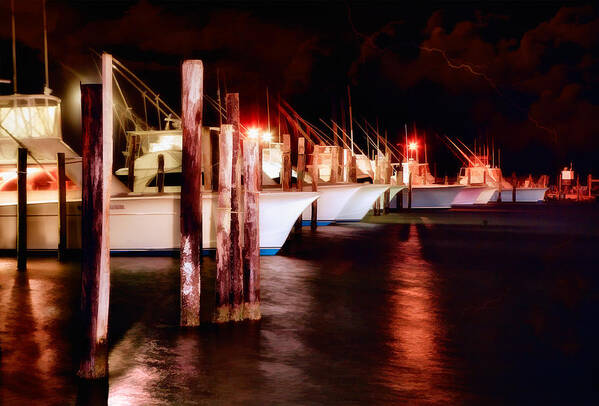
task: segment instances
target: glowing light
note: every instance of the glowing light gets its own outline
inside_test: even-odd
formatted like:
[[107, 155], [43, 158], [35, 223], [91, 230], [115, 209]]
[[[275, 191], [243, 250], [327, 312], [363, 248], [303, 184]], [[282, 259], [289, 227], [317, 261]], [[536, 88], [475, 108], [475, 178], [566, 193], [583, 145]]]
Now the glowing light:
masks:
[[262, 133], [262, 141], [265, 142], [270, 142], [272, 138], [272, 134], [270, 132], [266, 131]]
[[411, 142], [408, 147], [410, 151], [414, 151], [417, 150], [418, 146], [419, 145], [415, 142]]
[[182, 150], [182, 137], [179, 135], [161, 135], [157, 142], [150, 143], [149, 152], [157, 152], [173, 150]]
[[247, 137], [251, 139], [258, 139], [259, 135], [259, 129], [255, 128], [249, 128], [247, 131]]

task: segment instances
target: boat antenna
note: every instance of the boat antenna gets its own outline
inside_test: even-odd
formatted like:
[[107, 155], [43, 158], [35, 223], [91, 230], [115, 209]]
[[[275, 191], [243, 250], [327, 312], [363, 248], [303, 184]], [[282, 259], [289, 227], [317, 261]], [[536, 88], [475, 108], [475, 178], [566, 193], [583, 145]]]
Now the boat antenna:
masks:
[[428, 163], [427, 154], [426, 136], [426, 132], [424, 132], [423, 139], [424, 147], [424, 151], [425, 163]]
[[267, 123], [268, 131], [270, 134], [271, 128], [270, 120], [269, 101], [269, 94], [268, 87], [266, 87], [266, 99], [267, 117]]
[[11, 22], [12, 44], [12, 51], [13, 73], [13, 91], [16, 95], [17, 91], [17, 74], [16, 51], [16, 35], [15, 30], [16, 32], [15, 25], [15, 10], [14, 0], [10, 0], [11, 14]]
[[43, 0], [42, 4], [43, 12], [43, 29], [44, 51], [44, 68], [45, 74], [44, 95], [51, 95], [52, 91], [49, 86], [48, 60], [48, 55], [47, 32], [47, 25], [46, 4], [46, 0]]
[[492, 167], [495, 167], [495, 156], [494, 141], [494, 137], [491, 138], [492, 148]]
[[347, 85], [348, 98], [349, 106], [349, 115], [350, 129], [350, 133], [351, 147], [352, 155], [354, 155], [354, 147], [353, 128], [352, 107], [351, 98], [350, 87], [351, 86]]
[[[217, 102], [220, 110], [222, 107], [221, 99], [220, 80], [219, 69], [217, 67]], [[222, 114], [219, 114], [219, 124], [221, 128], [222, 126]]]
[[404, 150], [405, 154], [406, 162], [408, 161], [408, 133], [407, 124], [408, 123], [404, 124], [405, 132], [405, 152]]

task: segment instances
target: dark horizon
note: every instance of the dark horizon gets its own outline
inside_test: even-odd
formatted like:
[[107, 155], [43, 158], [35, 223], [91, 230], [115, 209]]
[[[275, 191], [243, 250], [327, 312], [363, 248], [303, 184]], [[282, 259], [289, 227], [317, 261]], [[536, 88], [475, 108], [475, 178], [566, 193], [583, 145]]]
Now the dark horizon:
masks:
[[[531, 4], [501, 3], [484, 4], [437, 2], [419, 5], [348, 3], [240, 3], [132, 1], [75, 3], [47, 1], [50, 66], [50, 86], [63, 101], [63, 131], [66, 141], [78, 149], [80, 129], [77, 90], [79, 82], [97, 81], [91, 50], [111, 52], [150, 85], [175, 111], [180, 109], [180, 62], [190, 57], [205, 61], [205, 93], [215, 97], [219, 70], [222, 90], [240, 92], [242, 121], [265, 123], [266, 87], [271, 95], [271, 120], [276, 120], [274, 105], [278, 93], [311, 122], [338, 116], [342, 102], [347, 107], [346, 85], [351, 85], [354, 119], [380, 123], [398, 143], [402, 140], [404, 123], [427, 133], [429, 159], [437, 161], [439, 175], [455, 176], [460, 164], [435, 134], [457, 137], [470, 144], [476, 139], [494, 139], [496, 147], [501, 147], [504, 173], [556, 175], [558, 170], [572, 162], [581, 176], [599, 171], [594, 154], [598, 148], [599, 111], [597, 59], [594, 55], [599, 45], [599, 19], [596, 6], [585, 3], [536, 2]], [[16, 4], [17, 57], [20, 93], [40, 93], [43, 88], [43, 70], [41, 1]], [[0, 3], [0, 13], [7, 21], [0, 28], [0, 78], [12, 78], [8, 1]], [[206, 124], [217, 123], [216, 116], [206, 104]], [[12, 93], [11, 85], [0, 85], [0, 94]], [[361, 138], [360, 129], [354, 128], [357, 140]]]

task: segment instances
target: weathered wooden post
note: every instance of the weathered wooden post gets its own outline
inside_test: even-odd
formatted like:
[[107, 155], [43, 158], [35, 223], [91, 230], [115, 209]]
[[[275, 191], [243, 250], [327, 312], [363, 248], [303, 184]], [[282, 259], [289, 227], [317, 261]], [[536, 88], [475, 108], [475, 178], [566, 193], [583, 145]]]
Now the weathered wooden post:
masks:
[[562, 176], [561, 171], [557, 178], [557, 200], [561, 200], [562, 198]]
[[[391, 181], [392, 169], [389, 158], [389, 155], [387, 155], [387, 159], [385, 161], [385, 173], [384, 184], [389, 185], [390, 185]], [[386, 215], [389, 213], [390, 203], [390, 189], [389, 189], [384, 192], [384, 201], [383, 214]]]
[[303, 191], [304, 182], [305, 166], [305, 139], [302, 137], [298, 137], [298, 149], [297, 172], [297, 191]]
[[127, 185], [130, 191], [134, 192], [135, 172], [135, 160], [137, 155], [139, 144], [137, 135], [132, 135], [130, 140], [130, 144], [128, 150], [128, 168]]
[[200, 267], [202, 244], [201, 172], [201, 144], [200, 140], [202, 121], [203, 93], [203, 65], [201, 60], [185, 60], [182, 66], [182, 176], [181, 199], [181, 227], [180, 281], [181, 301], [180, 325], [186, 327], [200, 325]]
[[213, 191], [218, 191], [218, 187], [219, 183], [218, 179], [219, 167], [219, 131], [211, 130], [210, 129], [209, 134], [210, 143], [209, 141], [210, 149], [210, 175], [211, 182], [210, 189]]
[[[296, 186], [298, 191], [303, 191], [304, 184], [305, 164], [305, 139], [302, 137], [298, 137], [298, 152], [296, 172], [297, 176], [297, 181]], [[301, 213], [296, 221], [294, 228], [296, 232], [301, 232], [302, 228], [302, 215]]]
[[157, 158], [158, 162], [158, 167], [157, 171], [156, 180], [157, 189], [158, 193], [163, 193], [164, 191], [165, 172], [164, 171], [164, 156], [163, 154], [159, 154]]
[[290, 191], [291, 189], [292, 168], [291, 167], [291, 153], [290, 134], [283, 134], [282, 156], [281, 179], [281, 183], [283, 191]]
[[241, 228], [242, 219], [243, 219], [241, 200], [242, 188], [241, 184], [242, 170], [242, 164], [240, 130], [240, 120], [239, 93], [226, 94], [227, 124], [232, 125], [232, 168], [231, 175], [232, 179], [231, 190], [231, 229], [230, 233], [231, 245], [231, 267], [230, 312], [230, 319], [234, 321], [238, 321], [243, 319], [243, 274]]
[[353, 183], [357, 183], [357, 164], [356, 157], [352, 152], [351, 157], [349, 173], [349, 182]]
[[[380, 160], [378, 154], [376, 154], [375, 157], [375, 167], [374, 180], [374, 184], [379, 184], [381, 181], [381, 175]], [[373, 210], [374, 217], [375, 216], [380, 216], [380, 198], [377, 198], [374, 203]]]
[[338, 146], [334, 146], [332, 147], [331, 148], [331, 166], [330, 183], [334, 183], [333, 184], [337, 183], [338, 179], [337, 177], [338, 173], [338, 164], [339, 148]]
[[447, 185], [448, 185], [448, 177], [446, 174], [444, 177], [444, 184]]
[[233, 126], [229, 124], [223, 124], [221, 128], [219, 148], [219, 184], [217, 214], [217, 220], [216, 265], [217, 263], [216, 280], [216, 308], [214, 318], [215, 323], [222, 323], [230, 320], [230, 308], [232, 269], [231, 265], [232, 253], [231, 228], [231, 195], [232, 173], [232, 150]]
[[588, 197], [590, 198], [592, 195], [592, 174], [589, 173], [587, 182], [588, 188]]
[[27, 266], [27, 158], [28, 152], [26, 148], [18, 148], [17, 175], [17, 271], [25, 271]]
[[411, 209], [412, 207], [412, 183], [413, 173], [411, 172], [409, 173], [408, 192], [408, 209]]
[[517, 178], [515, 173], [513, 173], [512, 176], [512, 187], [513, 185], [512, 192], [512, 202], [514, 203], [516, 202]]
[[576, 200], [579, 201], [580, 201], [580, 185], [579, 176], [577, 173], [576, 178], [576, 182], [577, 196]]
[[498, 193], [497, 202], [500, 203], [502, 202], [502, 192], [503, 186], [502, 182], [503, 180], [501, 171], [498, 176]]
[[259, 165], [259, 150], [258, 141], [249, 139], [244, 139], [243, 144], [244, 174], [245, 185], [244, 200], [244, 210], [245, 214], [244, 225], [244, 236], [243, 259], [244, 281], [243, 285], [244, 291], [244, 307], [243, 311], [245, 319], [249, 319], [256, 320], [261, 318], [260, 307], [260, 252], [259, 229], [259, 194], [258, 185], [259, 179], [262, 175]]
[[[318, 190], [319, 169], [318, 165], [319, 161], [318, 154], [318, 148], [314, 148], [314, 151], [312, 157], [312, 164], [309, 169], [310, 169], [310, 175], [312, 180], [311, 184], [312, 192], [317, 192]], [[317, 228], [317, 212], [318, 206], [316, 198], [311, 204], [311, 219], [310, 226], [312, 231], [315, 231]]]
[[66, 185], [65, 162], [65, 153], [59, 152], [57, 156], [58, 193], [58, 215], [59, 223], [58, 230], [59, 238], [57, 254], [59, 262], [65, 259], [67, 240], [67, 222], [66, 199]]
[[96, 84], [81, 85], [82, 127], [82, 282], [81, 308], [84, 333], [78, 376], [85, 379], [94, 379], [106, 377], [108, 372], [108, 351], [107, 344], [110, 278], [110, 251], [109, 228], [110, 188], [112, 173], [112, 120], [113, 116], [112, 101], [112, 57], [108, 54], [102, 54], [102, 85]]
[[471, 168], [466, 168], [467, 174], [467, 185], [470, 186], [471, 184]]

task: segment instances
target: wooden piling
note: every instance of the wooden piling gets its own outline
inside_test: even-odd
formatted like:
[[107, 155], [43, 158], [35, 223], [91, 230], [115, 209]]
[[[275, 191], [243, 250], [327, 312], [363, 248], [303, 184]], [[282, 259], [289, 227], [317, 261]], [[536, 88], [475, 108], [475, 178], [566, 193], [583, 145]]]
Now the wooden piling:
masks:
[[139, 147], [139, 143], [137, 135], [132, 135], [129, 143], [129, 147], [127, 153], [127, 186], [130, 191], [134, 192], [135, 182], [135, 158], [137, 155], [137, 151]]
[[580, 201], [580, 196], [581, 198], [580, 191], [580, 183], [579, 176], [577, 173], [576, 178], [576, 183], [577, 195], [576, 200], [579, 201]]
[[593, 182], [592, 178], [592, 174], [588, 174], [587, 184], [588, 188], [588, 197], [590, 198], [592, 195], [592, 182]]
[[[312, 156], [312, 164], [309, 169], [310, 169], [310, 175], [312, 180], [311, 184], [312, 192], [317, 192], [318, 190], [319, 169], [318, 166], [318, 150], [316, 147]], [[310, 226], [312, 231], [315, 231], [317, 228], [317, 215], [318, 203], [316, 198], [311, 204], [311, 219]]]
[[231, 224], [231, 194], [232, 172], [232, 148], [233, 126], [229, 124], [223, 124], [221, 128], [219, 148], [219, 183], [217, 215], [216, 263], [217, 267], [216, 276], [216, 306], [214, 320], [217, 323], [222, 323], [230, 320], [230, 312], [232, 257]]
[[110, 252], [109, 229], [110, 187], [112, 173], [112, 58], [109, 54], [102, 54], [102, 85], [93, 84], [81, 85], [82, 129], [82, 278], [81, 313], [83, 325], [83, 343], [78, 376], [85, 379], [94, 379], [106, 377], [108, 372], [108, 355], [107, 340], [110, 282]]
[[516, 202], [517, 184], [517, 178], [514, 172], [512, 175], [512, 202], [514, 203]]
[[502, 180], [502, 173], [499, 173], [498, 178], [498, 193], [497, 202], [500, 203], [502, 202], [502, 187], [503, 189]]
[[57, 153], [58, 201], [58, 217], [59, 221], [58, 230], [58, 247], [57, 252], [58, 260], [61, 261], [65, 259], [67, 243], [67, 222], [66, 199], [66, 185], [65, 162], [65, 154], [61, 152]]
[[202, 245], [201, 171], [201, 147], [200, 132], [202, 124], [203, 90], [203, 65], [201, 60], [186, 60], [182, 66], [182, 176], [181, 199], [181, 226], [180, 283], [180, 325], [185, 327], [198, 326], [200, 322], [200, 265]]
[[303, 191], [304, 182], [305, 166], [305, 139], [302, 137], [298, 137], [298, 148], [297, 173], [297, 191]]
[[[305, 139], [302, 137], [298, 137], [298, 151], [296, 171], [297, 177], [297, 181], [296, 186], [298, 191], [303, 191], [304, 184], [305, 166]], [[294, 226], [296, 232], [301, 232], [302, 228], [302, 216], [301, 212]]]
[[[391, 167], [389, 159], [389, 155], [387, 155], [387, 157], [385, 161], [384, 180], [384, 184], [389, 185], [390, 185], [391, 181], [391, 177], [392, 167]], [[384, 192], [383, 209], [383, 214], [386, 215], [389, 213], [390, 199], [390, 189], [388, 189]]]
[[411, 209], [412, 207], [412, 183], [413, 173], [410, 172], [409, 174], [408, 191], [408, 209]]
[[338, 181], [338, 163], [339, 149], [337, 146], [333, 146], [332, 148], [331, 146], [331, 166], [330, 183], [337, 183]]
[[17, 175], [17, 271], [25, 271], [27, 266], [27, 158], [28, 152], [26, 148], [18, 148]]
[[231, 268], [230, 275], [231, 285], [229, 302], [231, 307], [230, 312], [230, 319], [234, 321], [238, 321], [243, 319], [243, 270], [241, 230], [243, 215], [242, 198], [241, 200], [242, 190], [241, 179], [243, 169], [241, 151], [239, 93], [227, 93], [226, 98], [227, 119], [226, 122], [232, 126], [232, 168], [231, 175], [232, 179], [231, 188], [231, 229], [230, 233], [231, 245]]
[[351, 156], [349, 172], [349, 182], [352, 183], [357, 183], [357, 166], [356, 157], [352, 152]]
[[262, 174], [259, 165], [259, 150], [258, 141], [254, 140], [246, 139], [243, 142], [244, 178], [245, 182], [244, 203], [244, 210], [245, 214], [244, 225], [243, 270], [244, 279], [243, 283], [244, 293], [244, 306], [243, 311], [245, 319], [257, 320], [261, 318], [260, 305], [260, 252], [259, 229], [259, 192], [258, 187], [259, 179]]
[[209, 130], [210, 159], [210, 163], [209, 168], [211, 184], [210, 185], [210, 190], [214, 191], [218, 191], [218, 187], [219, 183], [218, 179], [219, 167], [219, 131]]
[[291, 160], [291, 153], [290, 134], [283, 134], [282, 156], [281, 179], [280, 178], [283, 191], [291, 191], [291, 179], [292, 175]]
[[156, 180], [157, 189], [158, 193], [163, 193], [164, 191], [165, 172], [164, 171], [164, 156], [163, 154], [159, 154], [157, 158], [158, 162], [158, 167], [157, 171]]

